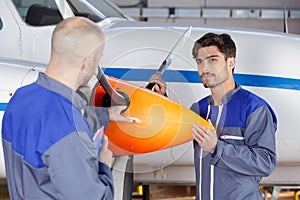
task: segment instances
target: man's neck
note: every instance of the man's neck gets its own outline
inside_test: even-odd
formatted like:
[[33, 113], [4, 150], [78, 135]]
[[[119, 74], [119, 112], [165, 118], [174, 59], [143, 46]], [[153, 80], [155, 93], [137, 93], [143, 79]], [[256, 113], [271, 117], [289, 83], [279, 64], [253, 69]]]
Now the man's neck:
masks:
[[47, 76], [65, 85], [74, 91], [78, 90], [77, 89], [76, 81], [74, 80], [75, 74], [73, 77], [72, 72], [68, 73], [61, 71], [57, 69], [52, 70], [54, 69], [52, 67], [48, 67], [45, 73]]
[[216, 105], [221, 105], [223, 104], [222, 101], [223, 96], [229, 92], [235, 89], [235, 82], [233, 81], [228, 82], [230, 83], [224, 83], [220, 85], [213, 88], [211, 88], [211, 93], [213, 100], [213, 104]]

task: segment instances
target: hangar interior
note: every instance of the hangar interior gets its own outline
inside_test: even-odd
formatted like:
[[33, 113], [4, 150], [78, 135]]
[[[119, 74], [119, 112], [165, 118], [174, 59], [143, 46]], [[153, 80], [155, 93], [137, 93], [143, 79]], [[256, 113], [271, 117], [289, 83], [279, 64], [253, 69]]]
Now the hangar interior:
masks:
[[300, 2], [291, 0], [266, 0], [262, 1], [258, 0], [251, 1], [229, 0], [188, 0], [184, 1], [176, 0], [112, 0], [115, 4], [119, 5], [126, 14], [138, 20], [142, 20], [177, 23], [186, 23], [193, 25], [206, 24], [216, 26], [238, 27], [259, 29], [283, 32], [285, 31], [291, 33], [300, 34]]
[[[300, 1], [286, 0], [254, 0], [250, 1], [232, 0], [187, 0], [183, 1], [179, 0], [110, 0], [120, 7], [124, 13], [138, 21], [160, 22], [167, 23], [181, 23], [191, 25], [207, 25], [221, 27], [236, 27], [289, 33], [294, 34], [300, 34]], [[150, 185], [151, 199], [194, 199], [195, 189], [193, 186], [180, 187], [182, 186], [168, 186]], [[300, 195], [296, 188], [286, 188], [279, 194], [279, 199], [298, 199]], [[271, 199], [270, 194], [262, 189], [262, 191], [265, 195], [264, 199]], [[134, 193], [143, 192], [138, 189]], [[138, 183], [136, 184], [139, 189]]]
[[[138, 21], [148, 21], [174, 23], [182, 23], [192, 25], [199, 25], [204, 24], [216, 26], [251, 28], [262, 30], [284, 32], [295, 34], [300, 34], [300, 1], [290, 0], [254, 0], [250, 1], [232, 0], [150, 0], [110, 0], [122, 9], [124, 13]], [[170, 186], [150, 185], [151, 199], [194, 199], [195, 191], [194, 186]], [[282, 193], [281, 199], [294, 199], [296, 192], [287, 188], [286, 193]], [[135, 199], [141, 199], [142, 189], [136, 182], [133, 193]], [[0, 199], [7, 199], [7, 189], [4, 187], [0, 187]], [[0, 186], [5, 185], [5, 181], [1, 179]]]

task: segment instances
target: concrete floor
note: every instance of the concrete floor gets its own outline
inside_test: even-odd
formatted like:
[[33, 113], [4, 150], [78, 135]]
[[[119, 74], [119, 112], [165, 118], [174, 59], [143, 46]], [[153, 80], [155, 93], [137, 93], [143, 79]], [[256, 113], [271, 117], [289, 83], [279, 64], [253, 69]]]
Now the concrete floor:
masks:
[[[153, 200], [194, 200], [195, 198], [196, 191], [195, 190], [195, 186], [185, 186], [163, 185], [150, 185], [150, 199]], [[4, 180], [3, 180], [1, 181], [0, 182], [0, 200], [9, 200], [9, 197], [7, 187]], [[282, 191], [279, 196], [279, 200], [294, 200], [294, 196], [295, 192], [293, 191]], [[132, 198], [132, 200], [141, 200], [141, 198], [137, 196], [137, 189], [136, 191], [134, 187], [134, 191], [133, 193], [136, 197]], [[268, 197], [268, 199], [271, 200], [271, 195], [269, 192]]]
[[[155, 185], [151, 185], [150, 188], [150, 199], [153, 200], [193, 200], [195, 199], [196, 189], [195, 191], [195, 186], [179, 186]], [[294, 199], [295, 192], [293, 191], [289, 191], [285, 190], [280, 193], [279, 196], [278, 200], [294, 200], [295, 198]], [[268, 200], [271, 200], [271, 195], [272, 194], [268, 193]], [[134, 198], [131, 200], [139, 200], [142, 198]], [[262, 192], [264, 193], [263, 189]]]

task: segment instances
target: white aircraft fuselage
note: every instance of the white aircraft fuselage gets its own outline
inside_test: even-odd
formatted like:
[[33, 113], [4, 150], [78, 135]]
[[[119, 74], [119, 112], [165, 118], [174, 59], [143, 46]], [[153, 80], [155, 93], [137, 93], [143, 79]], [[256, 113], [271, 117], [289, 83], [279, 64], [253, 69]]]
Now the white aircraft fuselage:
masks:
[[[209, 90], [204, 88], [199, 79], [196, 64], [192, 57], [191, 51], [194, 41], [207, 32], [226, 33], [231, 35], [237, 46], [237, 63], [235, 71], [235, 78], [238, 84], [264, 98], [273, 107], [278, 119], [278, 129], [276, 133], [276, 138], [278, 161], [277, 167], [271, 176], [262, 179], [262, 184], [279, 185], [286, 185], [300, 184], [300, 135], [298, 131], [298, 120], [300, 116], [300, 107], [298, 103], [300, 99], [300, 62], [298, 58], [300, 54], [300, 36], [289, 34], [270, 32], [265, 32], [254, 30], [200, 26], [193, 27], [190, 35], [174, 53], [171, 66], [163, 75], [163, 79], [168, 83], [168, 97], [189, 108], [192, 103], [209, 94]], [[103, 57], [100, 63], [106, 74], [141, 85], [145, 86], [149, 78], [158, 68], [182, 34], [188, 27], [188, 25], [143, 22], [138, 22], [117, 16], [105, 18], [97, 22], [105, 33], [106, 43]], [[1, 0], [0, 5], [1, 20], [0, 33], [0, 57], [21, 60], [17, 62], [6, 59], [0, 59], [0, 116], [1, 122], [6, 105], [16, 89], [24, 85], [35, 81], [38, 71], [43, 71], [50, 56], [50, 38], [55, 25], [33, 26], [25, 22], [20, 15], [22, 6], [17, 8], [11, 0]], [[195, 183], [193, 160], [193, 148], [191, 142], [179, 146], [151, 153], [134, 156], [134, 179], [139, 182], [154, 183]], [[69, 7], [66, 1], [57, 5], [64, 18], [73, 16], [73, 12], [67, 12]], [[0, 177], [5, 177], [2, 145], [0, 151]], [[26, 61], [38, 62], [45, 64], [27, 63]], [[98, 12], [102, 12], [101, 8], [95, 7]], [[35, 66], [35, 71], [31, 69]]]

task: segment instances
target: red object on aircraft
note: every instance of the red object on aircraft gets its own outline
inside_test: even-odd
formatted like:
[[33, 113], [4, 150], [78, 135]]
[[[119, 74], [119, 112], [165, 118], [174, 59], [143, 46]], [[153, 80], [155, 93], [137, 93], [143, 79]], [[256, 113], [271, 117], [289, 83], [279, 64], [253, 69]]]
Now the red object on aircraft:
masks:
[[[104, 134], [108, 136], [110, 145], [109, 147], [115, 155], [131, 155], [151, 152], [179, 145], [192, 140], [192, 125], [198, 123], [202, 124], [208, 128], [213, 129], [208, 122], [189, 109], [179, 104], [164, 96], [150, 90], [122, 80], [111, 77], [107, 77], [108, 81], [115, 90], [126, 93], [130, 99], [130, 104], [127, 110], [122, 115], [134, 118], [134, 123], [114, 122], [110, 122]], [[94, 106], [102, 106], [102, 99], [105, 93], [104, 89], [100, 85], [96, 89], [94, 96]]]

